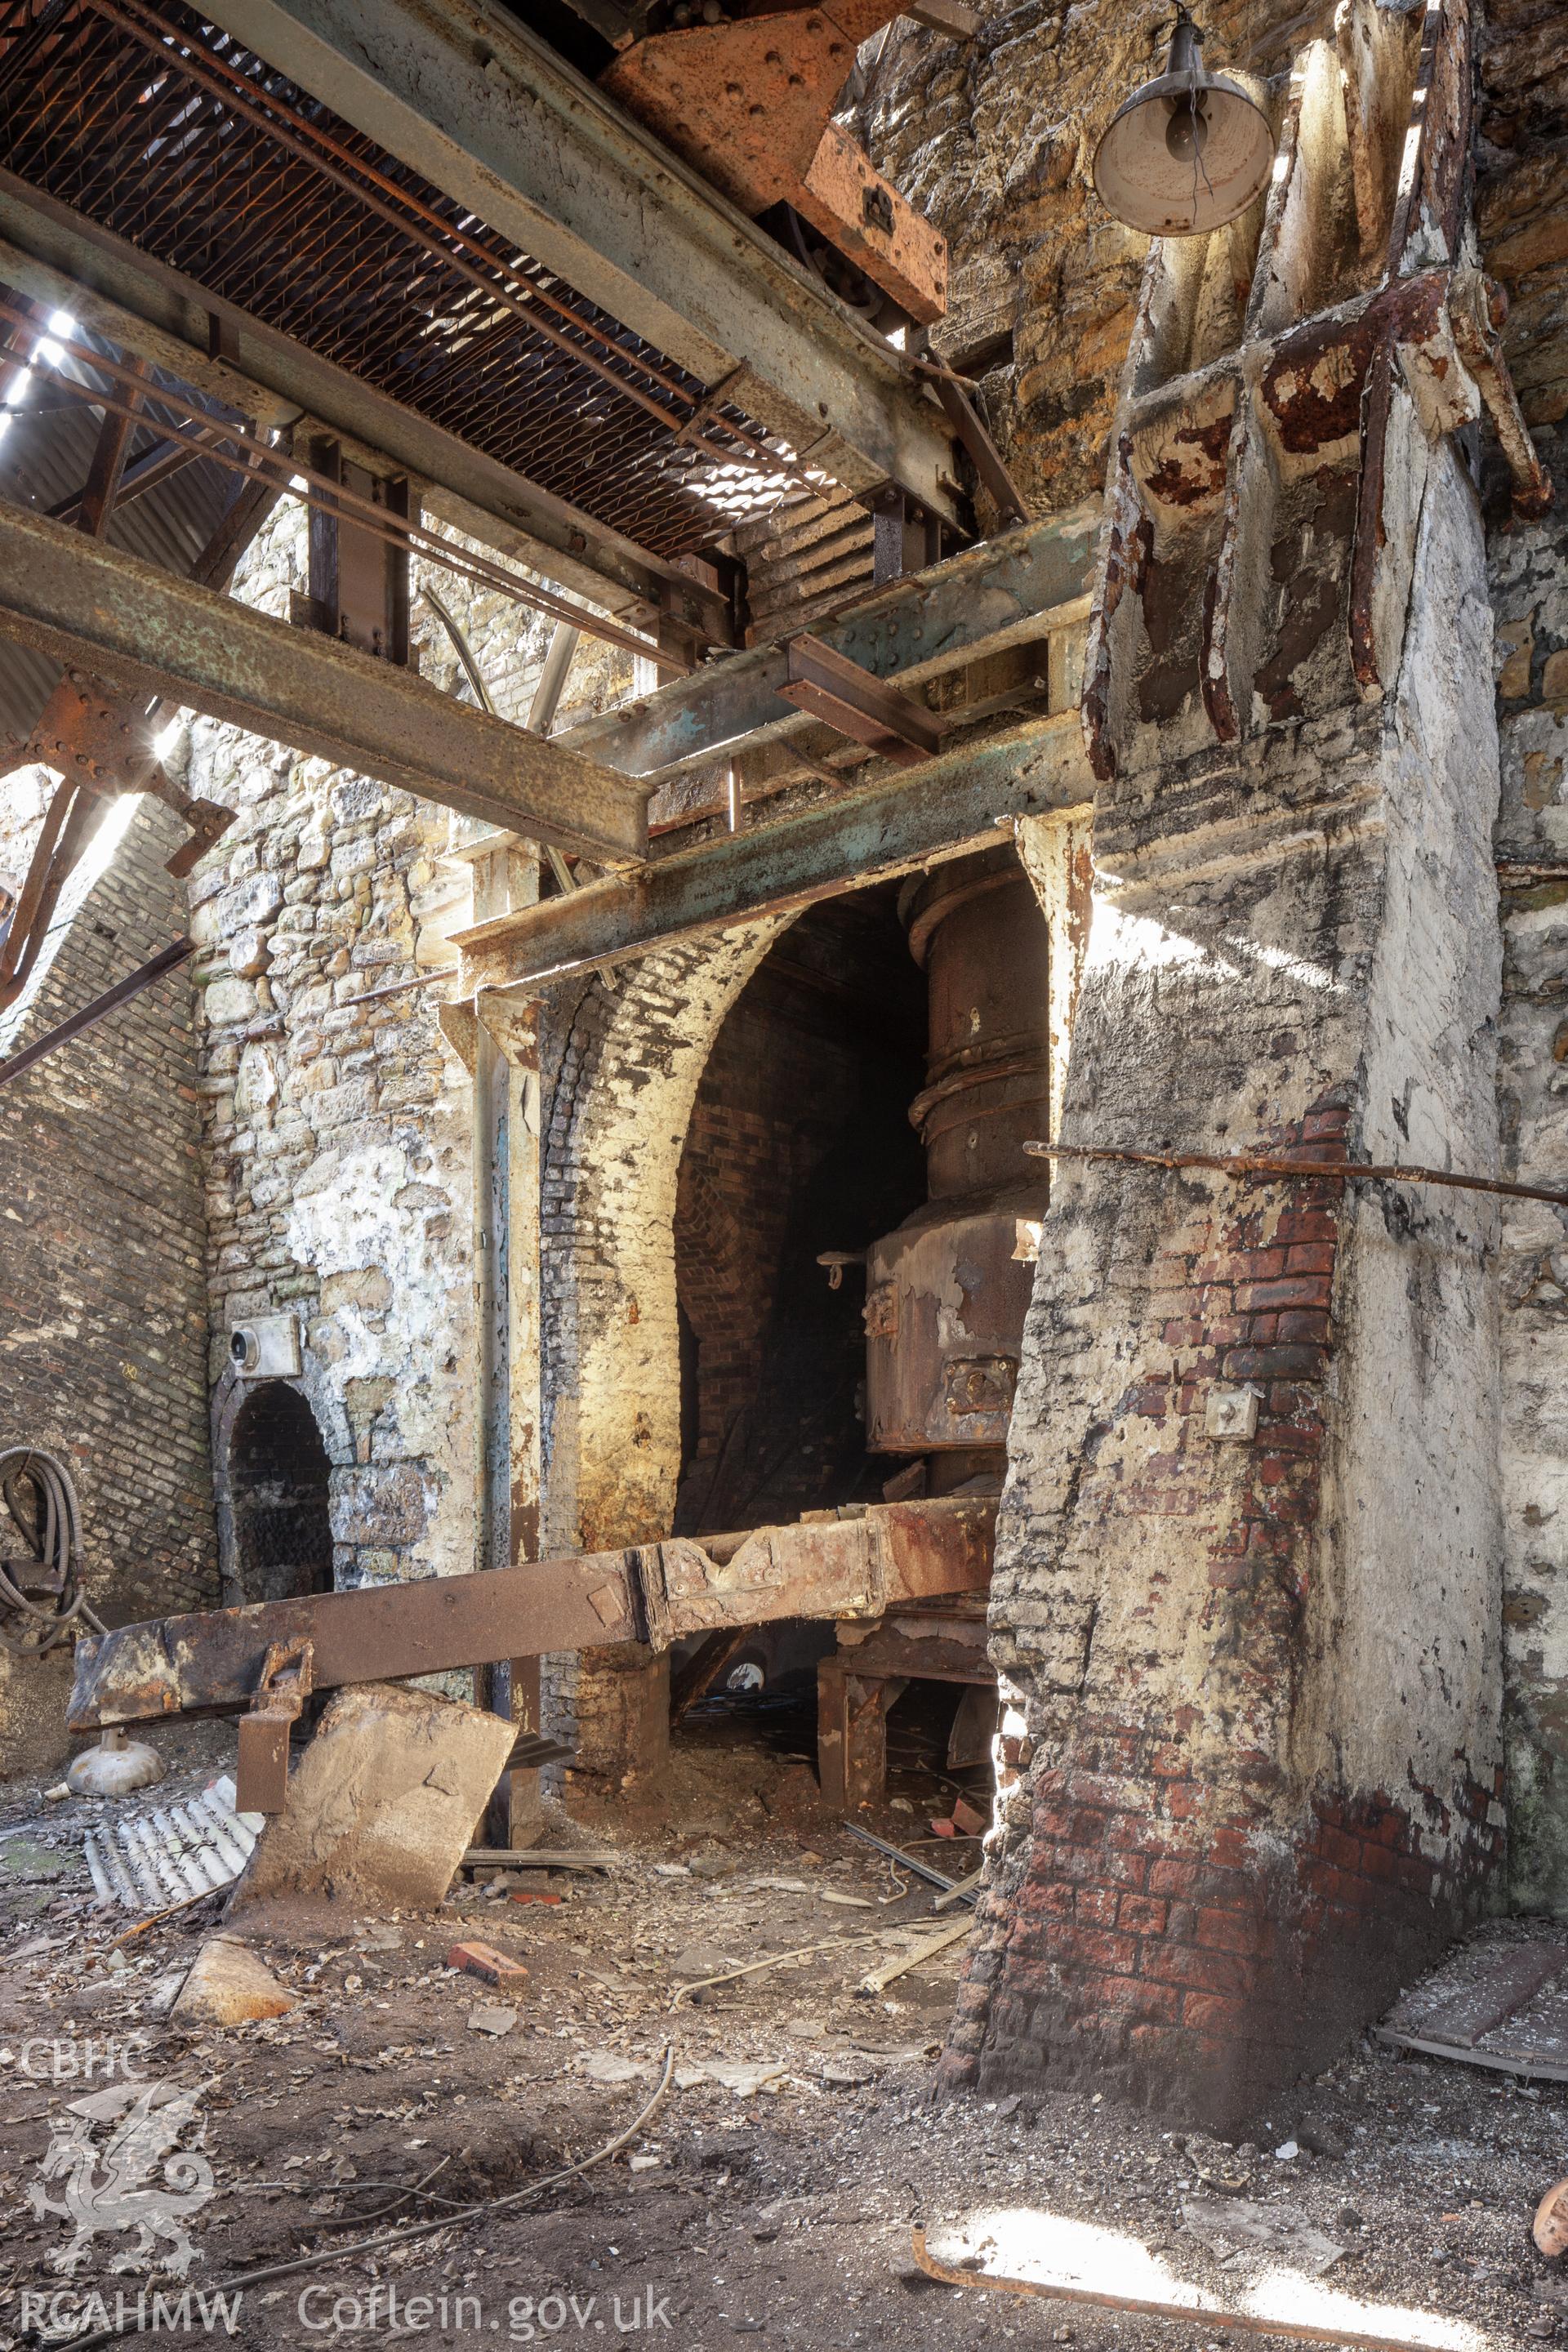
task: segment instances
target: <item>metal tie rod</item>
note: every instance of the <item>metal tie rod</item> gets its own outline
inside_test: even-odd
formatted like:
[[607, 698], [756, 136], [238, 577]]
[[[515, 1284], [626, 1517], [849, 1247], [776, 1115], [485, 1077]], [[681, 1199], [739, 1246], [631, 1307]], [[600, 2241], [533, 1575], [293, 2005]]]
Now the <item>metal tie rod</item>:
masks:
[[1238, 1181], [1257, 1177], [1283, 1177], [1304, 1181], [1389, 1181], [1412, 1184], [1427, 1184], [1494, 1195], [1540, 1201], [1568, 1209], [1568, 1191], [1422, 1167], [1343, 1161], [1310, 1161], [1247, 1153], [1219, 1155], [1027, 1141], [1022, 1149], [1028, 1154], [1051, 1160], [1109, 1160], [1171, 1170], [1201, 1169], [1215, 1171]]
[[0, 1064], [0, 1087], [18, 1077], [49, 1054], [79, 1035], [188, 958], [195, 951], [195, 942], [189, 937], [178, 940], [51, 1030]]

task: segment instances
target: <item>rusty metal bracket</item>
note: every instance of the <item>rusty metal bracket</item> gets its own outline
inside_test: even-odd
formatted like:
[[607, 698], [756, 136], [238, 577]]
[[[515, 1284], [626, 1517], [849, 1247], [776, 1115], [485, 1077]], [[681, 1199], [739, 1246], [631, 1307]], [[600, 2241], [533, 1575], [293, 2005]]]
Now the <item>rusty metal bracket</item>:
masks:
[[941, 318], [947, 303], [947, 242], [887, 179], [833, 117], [833, 107], [853, 66], [857, 46], [898, 13], [892, 0], [833, 0], [826, 5], [787, 4], [721, 22], [662, 32], [624, 47], [601, 78], [601, 86], [739, 206], [754, 216], [786, 203], [912, 318], [926, 323]]
[[810, 635], [801, 635], [785, 642], [786, 677], [776, 691], [794, 705], [903, 766], [913, 766], [936, 755], [941, 744], [941, 721], [923, 705]]
[[1345, 0], [1337, 43], [1309, 42], [1294, 68], [1274, 179], [1259, 220], [1199, 238], [1155, 243], [1144, 278], [1115, 423], [1080, 709], [1093, 773], [1107, 782], [1129, 761], [1153, 761], [1384, 693], [1401, 660], [1421, 506], [1435, 447], [1489, 412], [1513, 475], [1516, 512], [1538, 516], [1552, 499], [1498, 346], [1505, 304], [1468, 262], [1470, 0], [1428, 0], [1418, 28], [1363, 0]]
[[236, 1811], [274, 1814], [283, 1811], [287, 1800], [289, 1733], [313, 1687], [314, 1649], [310, 1636], [295, 1635], [268, 1643], [250, 1707], [239, 1720]]
[[1554, 503], [1554, 490], [1528, 428], [1500, 343], [1509, 307], [1506, 292], [1494, 279], [1473, 279], [1468, 300], [1452, 305], [1451, 326], [1459, 358], [1476, 383], [1514, 481], [1511, 506], [1520, 520], [1539, 520]]
[[183, 936], [64, 1021], [0, 1063], [0, 1087], [9, 1083], [139, 993], [195, 952], [195, 941]]
[[973, 401], [969, 383], [943, 362], [928, 352], [911, 362], [931, 382], [951, 425], [973, 462], [981, 483], [995, 505], [1003, 526], [1029, 520], [1027, 507]]

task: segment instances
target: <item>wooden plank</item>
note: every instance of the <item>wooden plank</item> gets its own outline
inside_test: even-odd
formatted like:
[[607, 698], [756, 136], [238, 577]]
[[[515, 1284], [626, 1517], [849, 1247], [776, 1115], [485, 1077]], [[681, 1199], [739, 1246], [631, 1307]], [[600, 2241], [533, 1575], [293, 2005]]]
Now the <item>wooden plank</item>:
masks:
[[1386, 2022], [1393, 2031], [1420, 2034], [1424, 2040], [1469, 2048], [1513, 2017], [1568, 1966], [1568, 1945], [1555, 1940], [1470, 1943], [1399, 2001]]
[[1082, 808], [1091, 789], [1076, 712], [1050, 717], [953, 750], [898, 779], [826, 800], [796, 815], [656, 859], [629, 876], [609, 877], [573, 895], [455, 935], [463, 954], [461, 989], [535, 989], [548, 980], [646, 953], [653, 948], [721, 930], [763, 915], [797, 910], [816, 900], [992, 845], [1013, 824], [1026, 816]]
[[7, 502], [0, 502], [0, 632], [63, 663], [107, 676], [116, 686], [194, 709], [517, 833], [616, 865], [642, 857], [647, 842], [645, 798], [639, 788], [582, 757], [443, 695], [411, 671], [289, 624]]

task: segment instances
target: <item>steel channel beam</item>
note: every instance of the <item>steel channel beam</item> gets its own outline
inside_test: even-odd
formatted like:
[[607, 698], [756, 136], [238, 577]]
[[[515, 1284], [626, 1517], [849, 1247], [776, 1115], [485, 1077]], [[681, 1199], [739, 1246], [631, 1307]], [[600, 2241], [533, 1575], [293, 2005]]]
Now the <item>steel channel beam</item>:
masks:
[[[344, 439], [349, 456], [382, 472], [408, 472], [419, 479], [426, 511], [535, 569], [558, 584], [638, 626], [653, 626], [666, 585], [686, 595], [721, 604], [683, 572], [372, 386], [5, 173], [0, 173], [0, 282], [68, 311], [84, 326], [266, 425], [287, 423], [329, 430]], [[209, 317], [230, 330], [235, 357], [215, 361], [207, 355]]]
[[944, 753], [922, 767], [862, 792], [834, 797], [790, 818], [675, 853], [621, 876], [455, 935], [462, 952], [462, 990], [534, 990], [549, 981], [771, 914], [798, 910], [816, 900], [992, 845], [1002, 829], [1027, 815], [1079, 809], [1093, 791], [1076, 710], [1047, 718]]
[[[969, 660], [1071, 623], [1083, 616], [1100, 514], [1098, 500], [1042, 521], [1026, 523], [879, 591], [845, 612], [812, 619], [811, 634], [837, 653], [879, 677], [910, 688]], [[784, 644], [775, 642], [729, 656], [640, 701], [566, 730], [558, 740], [626, 773], [650, 778], [751, 740], [804, 730], [811, 722], [780, 698], [789, 662]]]
[[243, 1708], [252, 1702], [272, 1645], [310, 1641], [312, 1686], [318, 1690], [487, 1664], [622, 1640], [649, 1640], [661, 1650], [689, 1633], [795, 1616], [880, 1616], [887, 1606], [944, 1594], [984, 1591], [990, 1578], [996, 1507], [978, 1497], [869, 1507], [850, 1521], [825, 1515], [784, 1527], [591, 1554], [290, 1601], [195, 1613], [125, 1627], [79, 1642], [68, 1722], [72, 1730]]
[[263, 614], [81, 533], [0, 501], [0, 632], [60, 662], [106, 675], [117, 687], [199, 711], [519, 834], [615, 864], [637, 861], [647, 852], [647, 808], [642, 788], [595, 763], [446, 696], [410, 671]]
[[79, 1727], [162, 1719], [183, 1713], [228, 1711], [248, 1706], [271, 1643], [306, 1637], [312, 1643], [312, 1681], [317, 1690], [500, 1662], [510, 1657], [637, 1637], [636, 1598], [623, 1553], [373, 1587], [301, 1600], [207, 1612], [121, 1628], [79, 1643], [68, 1720]]
[[957, 519], [950, 425], [912, 370], [748, 218], [505, 9], [460, 0], [384, 0], [371, 12], [358, 0], [217, 0], [209, 18], [711, 387], [728, 379], [727, 395], [854, 491], [896, 480], [939, 515]]

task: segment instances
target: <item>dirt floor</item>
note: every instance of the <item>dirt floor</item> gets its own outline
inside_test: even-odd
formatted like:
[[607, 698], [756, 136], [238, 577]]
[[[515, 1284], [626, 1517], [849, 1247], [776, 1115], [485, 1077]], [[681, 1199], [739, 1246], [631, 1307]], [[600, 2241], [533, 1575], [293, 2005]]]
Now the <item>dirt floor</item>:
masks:
[[[1194, 2348], [1225, 2340], [1212, 2319], [1168, 2322], [930, 2283], [911, 2259], [912, 2223], [949, 2262], [1237, 2308], [1458, 2348], [1554, 2336], [1568, 2316], [1568, 2284], [1530, 2242], [1536, 2200], [1568, 2166], [1568, 2094], [1363, 2046], [1258, 2122], [1256, 2143], [1232, 2147], [1081, 2095], [931, 2104], [929, 2084], [958, 1976], [954, 1948], [867, 1997], [857, 1987], [930, 1919], [932, 1892], [855, 1842], [816, 1805], [814, 1777], [783, 1737], [718, 1711], [683, 1738], [666, 1818], [554, 1809], [546, 1842], [618, 1851], [609, 1875], [527, 1873], [483, 1892], [464, 1883], [438, 1916], [350, 1920], [331, 1943], [260, 1948], [299, 2004], [286, 2018], [190, 2034], [165, 2015], [183, 1972], [217, 1923], [217, 1898], [127, 1938], [132, 1915], [95, 1907], [79, 1841], [105, 1807], [12, 1789], [0, 1815], [0, 2346], [71, 2336], [158, 2315], [172, 2331], [295, 2347], [350, 2336], [540, 2342], [637, 2334], [693, 2352], [752, 2333], [806, 2348], [994, 2342]], [[668, 2050], [675, 2077], [647, 2128], [610, 2160], [513, 2204], [404, 2243], [350, 2249], [465, 2202], [510, 2194], [586, 2158], [628, 2126], [651, 2097]], [[175, 1798], [232, 1766], [232, 1734], [206, 1726], [158, 1736], [172, 1780], [125, 1807]], [[870, 1825], [912, 1847], [944, 1785], [919, 1758], [893, 1778], [914, 1790]], [[450, 1946], [476, 1936], [527, 1964], [521, 1988], [487, 1986], [445, 1965]], [[132, 2131], [133, 2074], [195, 2095], [175, 2132]], [[314, 2267], [244, 2286], [225, 2314], [209, 2298], [226, 2280], [321, 2252]], [[805, 1946], [808, 1957], [682, 1996], [697, 1979]], [[185, 2284], [153, 2268], [185, 2230], [196, 2251]], [[979, 1850], [933, 1840], [912, 1849], [958, 1872]]]

